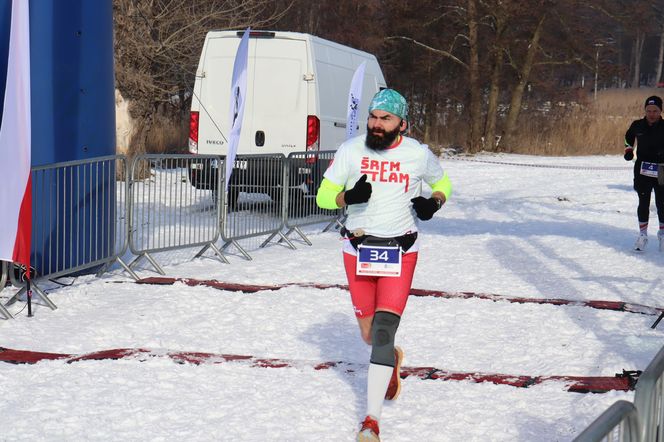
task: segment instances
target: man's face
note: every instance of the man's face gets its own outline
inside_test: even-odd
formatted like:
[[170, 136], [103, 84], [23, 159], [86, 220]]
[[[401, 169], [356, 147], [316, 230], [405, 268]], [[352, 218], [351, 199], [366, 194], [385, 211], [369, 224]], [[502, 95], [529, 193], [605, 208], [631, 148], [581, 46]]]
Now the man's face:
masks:
[[376, 150], [384, 150], [393, 144], [399, 134], [401, 128], [402, 120], [398, 117], [388, 112], [376, 109], [370, 112], [367, 124], [367, 133], [365, 143], [369, 148]]
[[663, 112], [655, 105], [647, 105], [645, 108], [646, 115], [646, 119], [648, 123], [653, 124], [659, 120], [661, 116], [661, 112]]

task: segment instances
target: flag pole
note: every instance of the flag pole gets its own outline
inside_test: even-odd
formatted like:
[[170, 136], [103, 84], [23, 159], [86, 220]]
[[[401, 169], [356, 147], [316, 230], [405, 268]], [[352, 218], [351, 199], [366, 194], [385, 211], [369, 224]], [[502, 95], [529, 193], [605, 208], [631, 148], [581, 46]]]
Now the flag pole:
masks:
[[31, 271], [30, 266], [27, 266], [25, 274], [26, 281], [27, 299], [28, 317], [32, 317], [33, 316], [32, 311], [32, 298], [31, 275]]

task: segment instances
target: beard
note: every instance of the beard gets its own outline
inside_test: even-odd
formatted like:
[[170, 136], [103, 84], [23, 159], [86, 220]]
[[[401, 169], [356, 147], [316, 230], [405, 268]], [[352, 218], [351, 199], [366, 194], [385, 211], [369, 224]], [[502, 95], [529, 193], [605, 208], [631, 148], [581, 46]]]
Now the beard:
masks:
[[367, 131], [366, 135], [365, 144], [370, 149], [378, 151], [387, 149], [394, 143], [400, 132], [398, 125], [393, 131], [386, 131], [382, 129], [370, 129], [367, 125]]

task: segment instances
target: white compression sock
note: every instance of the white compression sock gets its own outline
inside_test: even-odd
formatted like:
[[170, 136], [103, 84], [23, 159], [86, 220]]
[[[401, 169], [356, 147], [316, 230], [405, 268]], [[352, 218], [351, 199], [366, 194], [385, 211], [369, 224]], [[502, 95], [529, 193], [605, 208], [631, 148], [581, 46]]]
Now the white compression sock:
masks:
[[393, 371], [393, 367], [375, 364], [371, 363], [369, 366], [368, 372], [367, 393], [367, 415], [373, 416], [376, 420], [380, 419], [383, 404], [385, 396]]

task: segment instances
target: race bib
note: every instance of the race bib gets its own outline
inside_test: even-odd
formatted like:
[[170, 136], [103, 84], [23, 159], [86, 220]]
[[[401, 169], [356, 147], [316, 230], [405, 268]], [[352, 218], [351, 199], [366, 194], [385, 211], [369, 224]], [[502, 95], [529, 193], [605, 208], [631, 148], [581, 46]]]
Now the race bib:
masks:
[[363, 276], [374, 276], [397, 277], [401, 275], [402, 254], [400, 246], [380, 246], [359, 244], [357, 251], [357, 257], [356, 274]]
[[641, 163], [640, 174], [645, 176], [657, 178], [658, 176], [658, 163], [654, 163], [646, 162], [645, 161]]

